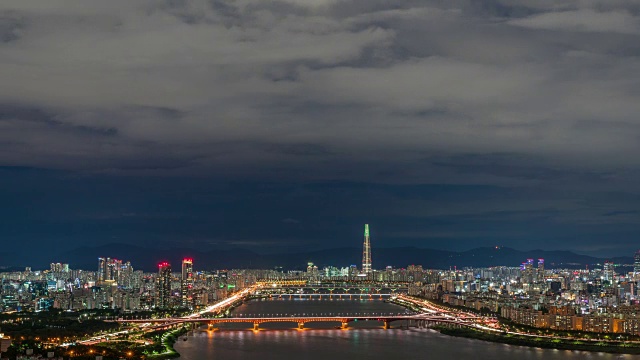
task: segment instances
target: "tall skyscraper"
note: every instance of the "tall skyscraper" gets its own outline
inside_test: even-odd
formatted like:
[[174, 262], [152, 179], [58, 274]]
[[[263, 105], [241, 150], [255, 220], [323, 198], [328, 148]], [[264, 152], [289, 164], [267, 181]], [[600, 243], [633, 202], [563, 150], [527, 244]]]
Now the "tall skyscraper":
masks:
[[193, 299], [192, 295], [194, 282], [193, 267], [193, 259], [189, 258], [185, 258], [182, 262], [181, 292], [181, 303], [182, 307], [193, 308]]
[[538, 259], [537, 274], [538, 282], [542, 283], [543, 282], [545, 281], [544, 259], [540, 258]]
[[156, 294], [156, 308], [166, 308], [170, 307], [171, 283], [171, 265], [167, 262], [163, 262], [158, 265], [159, 269], [157, 281]]
[[634, 273], [635, 277], [640, 277], [640, 250], [639, 250], [635, 253], [634, 258]]
[[129, 289], [133, 287], [133, 274], [134, 270], [130, 262], [126, 261], [125, 263], [120, 262], [120, 267], [118, 279], [118, 285], [124, 288]]
[[531, 284], [535, 281], [534, 272], [535, 271], [533, 266], [534, 264], [534, 259], [527, 259], [526, 263], [523, 263], [524, 274], [523, 275], [523, 282], [526, 284]]
[[612, 285], [614, 281], [615, 275], [615, 267], [614, 262], [606, 260], [603, 267], [603, 271], [602, 280], [608, 281], [608, 285]]
[[107, 282], [111, 285], [117, 285], [118, 282], [120, 277], [120, 272], [122, 265], [122, 260], [112, 259], [107, 258], [109, 261], [107, 265], [108, 265], [108, 278], [105, 278], [105, 282]]
[[364, 238], [363, 251], [362, 270], [363, 274], [368, 275], [372, 273], [371, 251], [370, 238], [369, 229], [369, 225], [365, 224]]
[[98, 257], [99, 263], [96, 282], [98, 284], [99, 284], [103, 283], [105, 279], [106, 259], [101, 257], [99, 259]]

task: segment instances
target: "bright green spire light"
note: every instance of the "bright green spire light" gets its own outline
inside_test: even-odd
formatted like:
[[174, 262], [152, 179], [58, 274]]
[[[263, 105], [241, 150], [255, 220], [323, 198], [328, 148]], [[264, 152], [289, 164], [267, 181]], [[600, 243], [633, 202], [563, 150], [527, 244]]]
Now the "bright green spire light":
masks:
[[364, 236], [369, 237], [369, 225], [367, 224], [365, 224], [365, 229]]

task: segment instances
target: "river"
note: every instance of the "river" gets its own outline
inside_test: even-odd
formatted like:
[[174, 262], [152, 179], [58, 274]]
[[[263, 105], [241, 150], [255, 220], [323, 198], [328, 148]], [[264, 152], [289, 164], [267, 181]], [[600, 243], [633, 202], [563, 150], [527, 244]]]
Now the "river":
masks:
[[[592, 360], [634, 359], [640, 360], [640, 356], [543, 349], [515, 346], [447, 336], [433, 330], [412, 328], [406, 329], [406, 324], [398, 322], [392, 324], [392, 329], [384, 330], [381, 323], [371, 321], [351, 323], [348, 330], [335, 329], [338, 323], [305, 324], [306, 330], [297, 330], [295, 323], [261, 324], [261, 331], [252, 331], [252, 324], [222, 324], [217, 331], [196, 331], [184, 341], [180, 340], [174, 346], [181, 355], [180, 360], [225, 359], [257, 359], [261, 360], [298, 358], [307, 360], [406, 359], [427, 359], [528, 360], [533, 359], [556, 360], [561, 359]], [[403, 313], [406, 309], [382, 301], [332, 300], [255, 300], [242, 305], [233, 311], [236, 316], [269, 315], [273, 316], [306, 314], [349, 313]]]

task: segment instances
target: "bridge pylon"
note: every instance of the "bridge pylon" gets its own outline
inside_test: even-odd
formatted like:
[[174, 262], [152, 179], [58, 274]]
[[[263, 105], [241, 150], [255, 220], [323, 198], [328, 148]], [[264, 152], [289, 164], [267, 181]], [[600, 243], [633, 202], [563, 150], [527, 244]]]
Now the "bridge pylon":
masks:
[[256, 331], [260, 330], [259, 329], [259, 322], [254, 322], [253, 326], [253, 330]]
[[388, 320], [384, 320], [384, 323], [383, 328], [385, 329], [389, 329], [390, 327], [390, 322]]
[[342, 320], [341, 324], [341, 328], [343, 329], [347, 329], [348, 327], [348, 321], [346, 320]]
[[303, 328], [304, 330], [304, 323], [305, 322], [302, 321], [298, 322], [298, 329], [302, 330]]

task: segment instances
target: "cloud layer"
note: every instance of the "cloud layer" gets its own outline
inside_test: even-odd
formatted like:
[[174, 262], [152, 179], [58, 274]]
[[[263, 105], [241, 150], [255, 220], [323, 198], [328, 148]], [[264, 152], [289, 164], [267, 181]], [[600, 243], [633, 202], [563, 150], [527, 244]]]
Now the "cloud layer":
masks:
[[[22, 1], [4, 1], [0, 6], [0, 81], [2, 163], [102, 170], [153, 168], [155, 156], [194, 171], [252, 167], [255, 171], [277, 166], [300, 171], [312, 160], [327, 164], [325, 176], [332, 177], [331, 166], [387, 154], [380, 164], [418, 160], [423, 152], [464, 153], [527, 153], [575, 165], [637, 166], [637, 158], [620, 156], [638, 150], [638, 89], [640, 19], [637, 7], [623, 2], [576, 1], [572, 2], [487, 1], [479, 2], [400, 1], [392, 5], [378, 1], [246, 1], [88, 2], [49, 1], [46, 6]], [[321, 156], [274, 150], [310, 146], [324, 150]]]
[[[445, 216], [454, 216], [464, 208], [479, 216], [501, 211], [551, 214], [555, 223], [615, 223], [636, 228], [639, 208], [620, 197], [605, 197], [609, 193], [639, 194], [640, 141], [640, 5], [624, 0], [482, 0], [397, 0], [246, 0], [88, 1], [50, 0], [45, 3], [20, 0], [0, 1], [0, 164], [124, 176], [193, 176], [230, 180], [306, 182], [349, 181], [361, 183], [478, 185], [517, 189], [519, 201], [481, 201], [481, 197], [437, 204], [438, 209], [460, 207]], [[437, 215], [424, 203], [410, 207], [428, 220]], [[278, 223], [291, 225], [300, 220], [284, 213]]]

